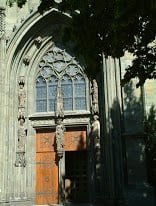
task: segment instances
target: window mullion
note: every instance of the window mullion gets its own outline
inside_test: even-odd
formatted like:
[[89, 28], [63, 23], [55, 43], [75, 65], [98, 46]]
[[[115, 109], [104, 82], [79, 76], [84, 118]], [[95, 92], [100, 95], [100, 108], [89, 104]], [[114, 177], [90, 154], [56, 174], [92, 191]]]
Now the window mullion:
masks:
[[47, 113], [49, 110], [49, 83], [46, 79], [46, 87], [47, 85], [46, 93], [47, 107]]
[[89, 99], [88, 99], [90, 91], [89, 90], [88, 82], [85, 77], [85, 90], [86, 94], [85, 92], [86, 105], [86, 109], [88, 110], [89, 106]]
[[74, 83], [74, 79], [72, 79], [72, 103], [73, 101], [72, 109], [75, 110], [75, 97], [74, 93], [75, 89]]

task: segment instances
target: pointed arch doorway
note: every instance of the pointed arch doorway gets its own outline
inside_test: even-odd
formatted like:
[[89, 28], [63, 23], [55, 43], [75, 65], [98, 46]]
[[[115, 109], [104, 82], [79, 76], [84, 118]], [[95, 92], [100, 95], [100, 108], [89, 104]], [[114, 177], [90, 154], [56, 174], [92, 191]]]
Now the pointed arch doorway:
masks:
[[[89, 202], [88, 197], [88, 187], [89, 183], [88, 166], [88, 135], [90, 118], [89, 103], [89, 83], [87, 78], [82, 69], [78, 64], [75, 59], [65, 52], [65, 51], [58, 48], [53, 45], [42, 57], [38, 65], [38, 72], [36, 76], [36, 113], [33, 118], [38, 122], [35, 129], [36, 131], [36, 204], [41, 205], [60, 204], [58, 203], [69, 202], [76, 203]], [[65, 129], [63, 133], [63, 154], [60, 159], [58, 157], [56, 132], [58, 124], [56, 121], [60, 115], [62, 118], [61, 122]]]

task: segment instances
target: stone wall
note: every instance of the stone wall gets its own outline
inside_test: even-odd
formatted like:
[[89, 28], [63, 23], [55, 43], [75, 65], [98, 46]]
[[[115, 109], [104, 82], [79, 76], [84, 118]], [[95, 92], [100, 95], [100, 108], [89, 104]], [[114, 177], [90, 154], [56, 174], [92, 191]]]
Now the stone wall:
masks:
[[[127, 196], [127, 206], [136, 205], [143, 205], [145, 206], [149, 204], [151, 205], [155, 205], [154, 190], [148, 183], [147, 178], [147, 169], [145, 149], [144, 134], [144, 118], [149, 109], [154, 102], [155, 96], [154, 89], [156, 85], [156, 82], [152, 81], [147, 81], [144, 86], [145, 87], [140, 88], [136, 88], [137, 79], [135, 79], [123, 87], [123, 120], [124, 124], [123, 133], [123, 138], [125, 154], [125, 184], [127, 192], [126, 196]], [[132, 61], [134, 57], [127, 53], [122, 59], [121, 57], [122, 76], [124, 75], [125, 69], [129, 64], [130, 66]]]

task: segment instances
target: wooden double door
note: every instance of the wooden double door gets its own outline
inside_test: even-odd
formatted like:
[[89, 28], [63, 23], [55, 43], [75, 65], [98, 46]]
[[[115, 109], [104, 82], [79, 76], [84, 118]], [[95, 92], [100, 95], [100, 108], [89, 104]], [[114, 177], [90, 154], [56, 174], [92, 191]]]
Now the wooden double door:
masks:
[[65, 170], [65, 176], [61, 177], [61, 167], [59, 161], [58, 163], [55, 147], [55, 131], [48, 129], [40, 129], [36, 130], [36, 205], [45, 205], [58, 204], [60, 197], [60, 179], [63, 179], [63, 186], [65, 197], [65, 201], [76, 202], [81, 201], [85, 201], [86, 197], [87, 196], [83, 197], [88, 187], [87, 184], [87, 135], [86, 128], [82, 127], [83, 128], [72, 128], [66, 130], [64, 134], [64, 143], [65, 155], [63, 159], [63, 162]]

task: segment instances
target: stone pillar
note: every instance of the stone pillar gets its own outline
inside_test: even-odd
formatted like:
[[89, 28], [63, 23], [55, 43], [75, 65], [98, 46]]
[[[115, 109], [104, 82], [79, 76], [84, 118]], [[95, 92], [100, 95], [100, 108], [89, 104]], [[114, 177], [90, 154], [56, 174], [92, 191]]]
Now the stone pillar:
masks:
[[123, 197], [123, 189], [124, 185], [123, 180], [124, 180], [123, 171], [123, 157], [122, 148], [121, 129], [122, 131], [121, 124], [122, 117], [121, 114], [121, 98], [120, 75], [120, 64], [119, 60], [110, 57], [106, 58], [103, 54], [103, 67], [102, 71], [103, 81], [99, 90], [100, 94], [100, 105], [101, 105], [99, 114], [100, 112], [101, 125], [103, 125], [101, 128], [101, 146], [103, 170], [104, 182], [104, 201], [108, 205], [114, 205], [116, 201], [121, 201]]
[[6, 177], [7, 179], [6, 170], [7, 154], [7, 150], [6, 146], [7, 138], [5, 135], [5, 130], [6, 124], [5, 126], [6, 120], [4, 111], [5, 109], [5, 88], [4, 90], [5, 84], [5, 68], [6, 70], [5, 63], [6, 54], [5, 39], [5, 6], [6, 2], [5, 0], [1, 0], [0, 3], [0, 112], [1, 116], [0, 133], [0, 163], [1, 161], [0, 168], [0, 202], [1, 202], [5, 201], [6, 197]]

